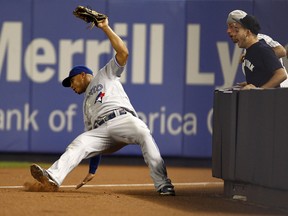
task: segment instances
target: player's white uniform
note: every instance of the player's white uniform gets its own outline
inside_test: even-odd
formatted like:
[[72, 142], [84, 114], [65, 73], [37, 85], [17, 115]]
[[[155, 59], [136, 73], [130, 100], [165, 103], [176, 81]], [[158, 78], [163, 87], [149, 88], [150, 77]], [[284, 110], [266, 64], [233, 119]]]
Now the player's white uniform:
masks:
[[[273, 40], [270, 36], [263, 34], [259, 33], [257, 36], [258, 40], [262, 40], [261, 39], [265, 40], [266, 43], [272, 48], [274, 48], [278, 46], [280, 46], [282, 45], [278, 42]], [[283, 87], [288, 87], [288, 79], [287, 79], [281, 83], [280, 86]], [[281, 57], [279, 60], [281, 63], [284, 69], [286, 74], [288, 75], [285, 67], [283, 63], [283, 61]], [[243, 67], [245, 66], [242, 63], [242, 70], [245, 76], [245, 74], [244, 70], [245, 71]], [[244, 55], [246, 51], [244, 48]]]
[[[120, 82], [120, 76], [125, 68], [118, 65], [115, 58], [112, 58], [107, 65], [98, 72], [90, 83], [86, 90], [83, 106], [84, 120], [86, 131], [73, 140], [61, 157], [47, 171], [49, 174], [57, 183], [60, 186], [69, 172], [79, 164], [82, 160], [96, 155], [114, 152], [128, 144], [138, 144], [141, 148], [144, 159], [150, 170], [150, 174], [154, 182], [155, 188], [159, 191], [162, 187], [172, 185], [170, 180], [167, 176], [166, 168], [157, 146], [146, 124], [136, 116], [136, 113], [131, 103]], [[114, 112], [116, 117], [99, 126], [95, 122]], [[123, 110], [127, 110], [127, 113], [120, 115]]]

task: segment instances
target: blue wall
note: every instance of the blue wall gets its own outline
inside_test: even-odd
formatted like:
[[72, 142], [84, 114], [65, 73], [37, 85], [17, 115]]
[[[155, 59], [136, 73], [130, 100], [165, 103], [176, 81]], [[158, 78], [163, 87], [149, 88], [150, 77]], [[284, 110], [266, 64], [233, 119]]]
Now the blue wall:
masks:
[[[279, 24], [288, 20], [288, 1], [245, 0], [241, 1], [231, 0], [166, 1], [130, 0], [85, 1], [33, 0], [1, 0], [0, 39], [0, 152], [38, 152], [61, 153], [77, 134], [83, 132], [82, 107], [82, 97], [61, 86], [61, 82], [74, 64], [86, 64], [96, 72], [114, 54], [104, 34], [98, 29], [88, 30], [85, 23], [73, 16], [72, 12], [77, 5], [88, 5], [92, 8], [109, 15], [110, 26], [125, 40], [130, 51], [130, 57], [127, 67], [127, 72], [121, 80], [140, 117], [146, 122], [152, 131], [162, 154], [166, 156], [211, 157], [212, 141], [212, 113], [214, 88], [228, 87], [244, 79], [238, 64], [240, 49], [231, 42], [226, 33], [226, 19], [229, 12], [235, 9], [241, 9], [258, 17], [262, 27], [262, 32], [271, 36], [284, 45], [288, 43], [287, 28]], [[140, 155], [139, 148], [129, 145], [116, 154]]]

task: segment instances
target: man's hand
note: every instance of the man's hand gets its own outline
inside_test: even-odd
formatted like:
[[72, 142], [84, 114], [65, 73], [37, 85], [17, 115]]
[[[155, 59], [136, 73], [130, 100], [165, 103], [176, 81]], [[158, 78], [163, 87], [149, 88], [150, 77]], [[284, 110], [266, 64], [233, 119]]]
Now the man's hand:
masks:
[[97, 24], [99, 25], [96, 27], [100, 28], [104, 28], [109, 25], [108, 17]]
[[245, 90], [256, 89], [257, 87], [252, 84], [249, 84], [245, 85], [245, 86], [241, 88], [241, 90]]
[[95, 174], [89, 173], [87, 175], [81, 183], [77, 185], [75, 189], [78, 189], [84, 185], [88, 182], [92, 180], [94, 178]]
[[243, 87], [247, 85], [247, 82], [242, 82], [235, 84], [240, 87]]

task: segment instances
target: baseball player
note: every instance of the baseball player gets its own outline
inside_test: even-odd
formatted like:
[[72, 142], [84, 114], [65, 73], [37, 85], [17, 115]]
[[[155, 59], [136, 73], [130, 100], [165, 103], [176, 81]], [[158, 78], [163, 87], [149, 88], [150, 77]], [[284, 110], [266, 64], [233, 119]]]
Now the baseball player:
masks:
[[46, 170], [35, 164], [31, 165], [30, 170], [33, 177], [42, 184], [47, 185], [56, 191], [70, 172], [84, 159], [89, 158], [93, 158], [94, 162], [90, 163], [90, 168], [92, 168], [83, 182], [77, 186], [79, 188], [92, 178], [100, 160], [100, 155], [114, 152], [129, 144], [137, 144], [140, 146], [144, 159], [150, 170], [150, 174], [157, 192], [161, 195], [167, 195], [174, 196], [175, 192], [174, 187], [167, 175], [166, 167], [150, 131], [144, 122], [139, 119], [120, 81], [120, 77], [127, 67], [125, 67], [128, 57], [128, 50], [121, 38], [109, 27], [108, 17], [95, 25], [104, 32], [110, 41], [112, 46], [116, 52], [115, 56], [99, 71], [93, 77], [93, 72], [87, 67], [80, 65], [73, 67], [69, 73], [69, 76], [62, 81], [63, 87], [70, 87], [76, 94], [84, 94], [83, 112], [85, 128], [85, 132], [76, 137], [68, 146], [66, 150], [56, 162]]
[[[282, 58], [286, 56], [287, 53], [285, 49], [279, 42], [275, 41], [269, 36], [264, 34], [259, 33], [258, 32], [257, 37], [260, 42], [264, 42], [264, 41], [273, 49], [275, 53], [282, 65], [284, 69], [286, 74], [287, 74], [286, 68], [284, 66]], [[247, 14], [247, 13], [242, 10], [233, 10], [228, 14], [227, 21], [227, 33], [228, 35], [231, 39], [233, 43], [237, 43], [237, 39], [235, 36], [235, 28], [236, 22], [235, 20], [244, 18]], [[288, 87], [288, 81], [287, 79], [281, 83], [280, 86], [283, 87]], [[243, 59], [245, 55], [246, 51], [244, 48], [243, 56], [242, 54], [240, 62], [243, 63]], [[242, 63], [242, 70], [245, 76], [245, 74], [244, 63], [243, 65]]]
[[255, 17], [247, 15], [241, 19], [235, 19], [236, 23], [235, 28], [235, 38], [237, 39], [237, 43], [240, 48], [246, 48], [246, 53], [243, 60], [244, 67], [246, 78], [246, 83], [242, 87], [242, 89], [265, 88], [273, 88], [280, 87], [280, 83], [284, 81], [287, 77], [287, 76], [283, 67], [272, 48], [265, 43], [259, 41], [257, 35], [261, 27]]

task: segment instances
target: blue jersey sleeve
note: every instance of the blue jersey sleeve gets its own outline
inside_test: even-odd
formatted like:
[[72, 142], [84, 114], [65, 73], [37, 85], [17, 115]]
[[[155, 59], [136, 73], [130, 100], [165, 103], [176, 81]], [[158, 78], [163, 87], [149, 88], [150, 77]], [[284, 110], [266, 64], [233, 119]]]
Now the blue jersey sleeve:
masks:
[[94, 174], [95, 174], [95, 173], [97, 169], [101, 159], [101, 155], [96, 155], [98, 156], [95, 156], [91, 158], [90, 157], [89, 169], [89, 173]]

